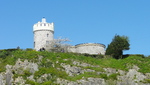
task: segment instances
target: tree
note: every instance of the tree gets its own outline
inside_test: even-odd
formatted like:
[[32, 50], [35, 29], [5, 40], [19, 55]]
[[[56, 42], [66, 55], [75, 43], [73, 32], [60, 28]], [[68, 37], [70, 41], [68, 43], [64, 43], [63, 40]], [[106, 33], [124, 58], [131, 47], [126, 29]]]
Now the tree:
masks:
[[70, 45], [65, 43], [66, 42], [71, 41], [69, 39], [65, 38], [66, 39], [59, 38], [57, 39], [56, 39], [49, 41], [50, 43], [46, 45], [46, 49], [47, 51], [56, 52], [67, 52], [68, 51], [68, 47], [70, 47]]
[[115, 35], [115, 36], [112, 41], [108, 46], [106, 50], [106, 55], [111, 55], [115, 58], [117, 59], [122, 58], [123, 52], [125, 50], [129, 50], [130, 49], [129, 46], [130, 46], [128, 37], [127, 36], [123, 36]]

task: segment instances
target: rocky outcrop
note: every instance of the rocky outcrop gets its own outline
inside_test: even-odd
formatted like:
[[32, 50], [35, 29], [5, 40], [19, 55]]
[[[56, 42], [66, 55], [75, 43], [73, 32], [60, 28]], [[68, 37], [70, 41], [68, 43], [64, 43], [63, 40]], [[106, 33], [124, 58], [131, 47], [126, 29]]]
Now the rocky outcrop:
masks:
[[61, 66], [65, 69], [66, 73], [70, 76], [75, 76], [76, 75], [83, 74], [85, 72], [95, 72], [95, 70], [87, 69], [83, 69], [80, 67], [75, 66], [67, 65], [63, 63], [61, 63]]
[[25, 81], [27, 81], [23, 79], [22, 76], [17, 77], [19, 78], [15, 78], [14, 83], [13, 81], [13, 85], [25, 85]]
[[[15, 64], [16, 65], [6, 65], [6, 71], [0, 73], [0, 85], [29, 85], [31, 84], [26, 84], [27, 79], [28, 80], [38, 83], [42, 84], [42, 83], [50, 81], [55, 79], [55, 83], [57, 84], [64, 85], [150, 85], [149, 81], [150, 79], [150, 73], [146, 73], [144, 74], [138, 71], [141, 69], [136, 66], [131, 67], [128, 71], [125, 71], [118, 69], [117, 70], [113, 68], [104, 68], [86, 63], [73, 60], [70, 60], [73, 62], [70, 64], [63, 62], [62, 64], [61, 62], [57, 60], [55, 62], [51, 62], [53, 61], [48, 59], [45, 60], [46, 66], [42, 64], [45, 68], [48, 66], [54, 68], [56, 67], [58, 69], [56, 70], [64, 71], [67, 73], [70, 78], [79, 77], [81, 77], [71, 81], [71, 79], [69, 80], [61, 78], [58, 77], [53, 74], [49, 73], [43, 73], [39, 76], [38, 77], [36, 76], [35, 78], [35, 72], [38, 71], [39, 71], [39, 65], [41, 64], [43, 57], [41, 56], [40, 55], [38, 60], [37, 58], [37, 63], [26, 60], [24, 60], [18, 59]], [[84, 74], [89, 72], [90, 73], [94, 73], [95, 75], [99, 75], [98, 78], [89, 76], [84, 76]], [[103, 69], [103, 71], [91, 69], [94, 68], [99, 68]], [[69, 61], [69, 59], [65, 59], [62, 61]], [[110, 77], [115, 74], [116, 75], [112, 77], [111, 79]], [[100, 75], [104, 75], [104, 77], [100, 77]], [[148, 82], [144, 80], [148, 79]], [[25, 75], [26, 79], [25, 77], [21, 75]], [[57, 66], [58, 64], [59, 66], [58, 68]], [[92, 68], [88, 68], [91, 67], [93, 67]], [[113, 77], [115, 78], [113, 79], [112, 79]], [[47, 69], [50, 70], [52, 69]], [[81, 75], [83, 76], [80, 76]]]
[[[85, 78], [83, 77], [82, 79], [74, 81], [64, 80], [66, 79], [57, 78], [57, 84], [64, 85], [111, 85], [109, 84], [114, 85], [150, 85], [149, 83], [145, 82], [144, 83], [145, 79], [150, 79], [150, 74], [148, 73], [146, 73], [146, 75], [137, 71], [140, 69], [136, 66], [133, 66], [133, 68], [126, 72], [127, 71], [112, 69], [114, 68], [102, 68], [106, 71], [104, 72], [96, 72], [99, 74], [104, 73], [102, 74], [107, 74], [107, 76], [110, 76], [112, 74], [118, 74], [117, 77], [117, 79], [115, 80], [107, 80], [100, 78]], [[84, 71], [81, 67], [91, 66], [93, 65], [88, 64], [84, 64], [84, 66], [82, 62], [82, 64], [78, 62], [74, 61], [73, 64], [76, 65], [78, 66], [74, 66], [72, 66], [63, 64], [61, 65], [64, 69], [65, 68], [66, 73], [70, 74], [68, 75], [70, 76], [74, 76], [78, 75], [87, 71], [87, 69], [84, 69]], [[93, 69], [92, 71], [88, 71], [91, 72], [95, 72]], [[79, 66], [82, 66], [80, 67], [76, 67]]]
[[65, 69], [66, 73], [70, 76], [78, 75], [82, 73], [84, 73], [84, 71], [79, 67], [67, 65], [63, 63], [61, 63], [61, 66]]
[[[141, 81], [144, 81], [144, 79], [148, 79], [148, 76], [147, 76], [142, 73], [138, 72], [138, 71], [139, 68], [136, 66], [134, 66], [135, 68], [131, 69], [129, 69], [129, 71], [125, 73], [124, 71], [125, 74], [123, 74], [119, 76], [118, 77], [117, 85], [150, 85], [150, 84], [145, 84]], [[137, 70], [136, 68], [137, 68], [138, 68]], [[120, 74], [121, 74], [121, 73], [120, 72]]]
[[6, 83], [6, 79], [5, 81], [6, 77], [6, 75], [3, 71], [1, 74], [0, 72], [0, 85], [5, 85]]
[[28, 62], [28, 60], [21, 61], [19, 58], [16, 63], [13, 67], [12, 70], [15, 70], [13, 71], [17, 74], [23, 74], [24, 72], [24, 70], [26, 70], [33, 74], [35, 71], [38, 71], [38, 65], [35, 63]]
[[6, 84], [8, 85], [12, 85], [13, 78], [11, 77], [13, 77], [12, 70], [12, 65], [6, 65], [6, 76], [5, 74], [6, 78]]
[[[38, 65], [36, 63], [28, 62], [28, 60], [21, 61], [19, 58], [16, 62], [17, 63], [13, 66], [14, 65], [6, 65], [6, 72], [4, 72], [0, 73], [0, 85], [25, 85], [25, 81], [27, 80], [25, 80], [20, 76], [19, 75], [25, 74], [24, 73], [25, 71], [30, 72], [28, 73], [34, 74], [35, 71], [38, 71]], [[13, 78], [14, 76], [19, 76], [17, 78]]]
[[43, 83], [43, 82], [51, 80], [52, 78], [51, 74], [42, 74], [44, 75], [40, 75], [42, 76], [38, 78], [37, 81], [39, 83]]
[[72, 81], [70, 81], [63, 79], [57, 78], [57, 83], [61, 85], [106, 85], [105, 80], [100, 78], [93, 78], [89, 77], [91, 78], [77, 80], [76, 82]]

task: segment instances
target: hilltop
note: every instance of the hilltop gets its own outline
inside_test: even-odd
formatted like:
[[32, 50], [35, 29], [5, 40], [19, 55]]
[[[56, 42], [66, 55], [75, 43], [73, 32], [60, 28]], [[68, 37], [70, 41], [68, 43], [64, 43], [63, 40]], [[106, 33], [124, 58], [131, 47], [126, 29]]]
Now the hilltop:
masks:
[[150, 70], [149, 65], [150, 67], [150, 61], [149, 57], [145, 57], [142, 55], [130, 55], [127, 57], [123, 59], [116, 59], [106, 56], [101, 56], [103, 55], [96, 56], [84, 55], [72, 53], [61, 53], [42, 51], [42, 52], [31, 50], [32, 49], [23, 50], [17, 49], [19, 50], [1, 50], [0, 53], [0, 85], [6, 85], [4, 84], [11, 85], [63, 85], [114, 85], [150, 85]]

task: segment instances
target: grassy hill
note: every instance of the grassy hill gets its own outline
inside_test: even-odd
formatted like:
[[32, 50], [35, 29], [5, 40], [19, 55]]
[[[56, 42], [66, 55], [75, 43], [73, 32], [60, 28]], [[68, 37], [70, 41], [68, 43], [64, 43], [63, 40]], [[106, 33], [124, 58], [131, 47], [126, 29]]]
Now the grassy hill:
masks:
[[[24, 74], [18, 74], [12, 73], [14, 74], [14, 78], [21, 76], [26, 80], [26, 84], [36, 85], [40, 84], [47, 85], [51, 84], [53, 85], [57, 78], [60, 78], [65, 79], [70, 81], [74, 81], [84, 78], [82, 77], [87, 78], [91, 77], [96, 78], [102, 78], [106, 80], [116, 80], [117, 75], [119, 75], [120, 74], [114, 73], [112, 74], [108, 76], [108, 75], [102, 73], [98, 75], [97, 76], [97, 72], [104, 72], [106, 71], [102, 68], [110, 68], [118, 70], [128, 71], [130, 69], [135, 65], [135, 66], [139, 67], [139, 69], [138, 71], [144, 74], [150, 72], [150, 61], [149, 57], [145, 57], [141, 55], [130, 55], [126, 58], [117, 60], [110, 57], [103, 56], [103, 58], [102, 59], [102, 55], [96, 57], [86, 56], [79, 54], [67, 53], [63, 53], [45, 52], [47, 51], [40, 52], [27, 49], [29, 50], [1, 50], [0, 53], [0, 72], [5, 72], [6, 70], [5, 66], [8, 64], [9, 65], [15, 65], [16, 62], [19, 58], [22, 62], [23, 61], [27, 60], [31, 62], [38, 63], [38, 68], [40, 69], [33, 74], [31, 73], [27, 70], [24, 71]], [[68, 76], [61, 64], [62, 64], [79, 67], [82, 69], [87, 69], [94, 70], [94, 72], [85, 72], [81, 74], [72, 76]], [[43, 74], [51, 74], [52, 78], [49, 78], [49, 81], [39, 83], [35, 81], [29, 80], [26, 78], [30, 76], [30, 75], [34, 75], [34, 79], [36, 79], [40, 77], [41, 75], [45, 75]], [[85, 63], [88, 65], [86, 66], [81, 66], [72, 63], [75, 61], [81, 64], [81, 63]], [[146, 81], [149, 82], [149, 80]], [[40, 58], [42, 59], [39, 59]]]

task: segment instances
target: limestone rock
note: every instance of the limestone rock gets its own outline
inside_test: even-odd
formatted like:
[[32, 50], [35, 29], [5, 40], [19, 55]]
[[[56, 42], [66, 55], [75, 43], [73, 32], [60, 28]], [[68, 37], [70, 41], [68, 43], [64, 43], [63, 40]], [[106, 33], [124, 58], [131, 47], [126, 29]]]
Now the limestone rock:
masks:
[[15, 85], [25, 85], [25, 81], [27, 80], [25, 80], [21, 77], [19, 77], [15, 79], [14, 84]]
[[61, 65], [65, 70], [68, 75], [69, 73], [69, 76], [80, 75], [78, 74], [83, 73], [82, 69], [79, 67], [67, 65], [63, 63], [61, 63]]
[[28, 60], [21, 61], [19, 58], [18, 60], [14, 66], [13, 65], [13, 70], [14, 70], [16, 74], [23, 74], [24, 72], [24, 70], [26, 70], [30, 72], [31, 73], [35, 73], [33, 72], [38, 71], [38, 65], [35, 63], [28, 62]]
[[26, 70], [33, 74], [36, 72], [34, 71], [38, 71], [38, 65], [35, 63], [28, 62], [28, 60], [22, 61], [19, 59], [15, 62], [17, 63], [13, 66], [11, 65], [6, 65], [6, 72], [2, 73], [0, 73], [0, 85], [25, 85], [25, 80], [20, 76], [16, 78], [13, 78], [14, 74], [20, 75], [18, 74], [24, 74], [25, 69]]
[[37, 79], [38, 84], [39, 83], [42, 83], [48, 81], [52, 78], [51, 74], [45, 74], [41, 75], [41, 77]]
[[[137, 71], [138, 70], [137, 66], [136, 68], [130, 69], [129, 70], [126, 74], [127, 75], [123, 74], [119, 76], [118, 75], [117, 85], [148, 85], [146, 84], [142, 83], [141, 81], [142, 81], [147, 78], [145, 75]], [[147, 84], [149, 85], [150, 85], [150, 84]]]
[[90, 64], [81, 62], [75, 61], [73, 61], [73, 64], [78, 66], [85, 67], [100, 67], [98, 66], [94, 66]]
[[64, 85], [106, 85], [105, 80], [100, 78], [90, 78], [77, 80], [76, 82], [72, 81], [64, 80], [66, 79], [57, 78], [57, 84]]
[[105, 72], [107, 75], [108, 76], [114, 73], [117, 73], [116, 69], [110, 68], [102, 68], [106, 71]]
[[6, 79], [5, 81], [6, 77], [4, 72], [3, 72], [1, 73], [0, 74], [0, 85], [6, 85]]
[[34, 76], [35, 75], [29, 75], [31, 76], [27, 77], [28, 80], [35, 81]]
[[12, 69], [12, 65], [6, 65], [6, 84], [8, 85], [12, 85], [13, 80], [12, 76], [13, 78]]

